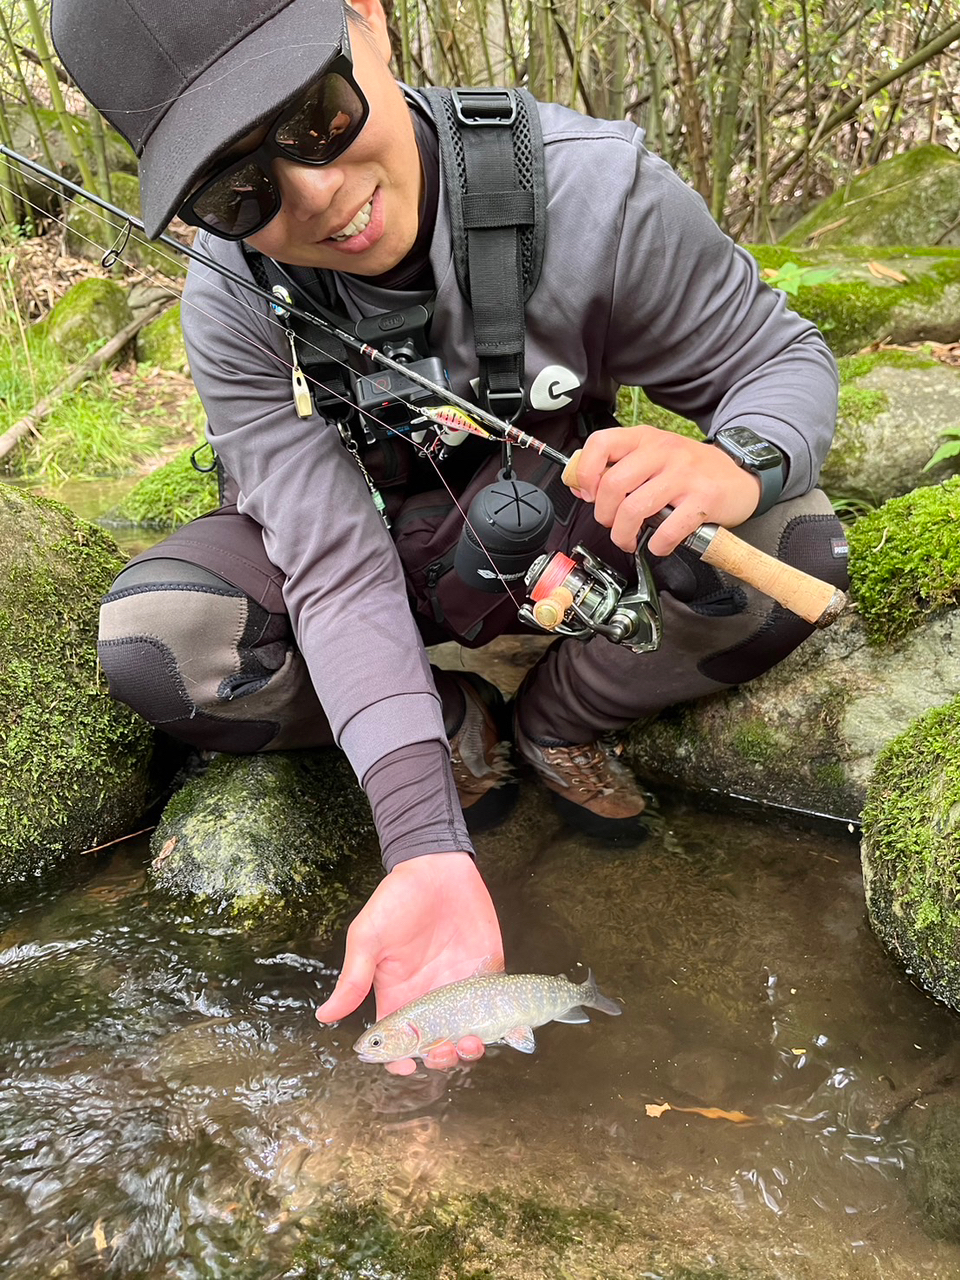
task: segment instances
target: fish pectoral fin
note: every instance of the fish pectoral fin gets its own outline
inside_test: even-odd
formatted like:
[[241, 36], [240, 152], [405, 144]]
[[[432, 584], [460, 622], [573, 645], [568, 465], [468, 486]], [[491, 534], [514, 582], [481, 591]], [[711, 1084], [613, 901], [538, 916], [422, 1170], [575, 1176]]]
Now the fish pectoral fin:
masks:
[[563, 1014], [555, 1016], [553, 1020], [558, 1023], [577, 1024], [589, 1023], [590, 1020], [584, 1009], [580, 1005], [575, 1005]]
[[502, 1036], [502, 1041], [506, 1044], [521, 1052], [532, 1053], [536, 1051], [536, 1043], [532, 1027], [521, 1025], [510, 1030]]
[[505, 962], [502, 954], [489, 954], [481, 960], [471, 976], [480, 976], [488, 974], [505, 973]]

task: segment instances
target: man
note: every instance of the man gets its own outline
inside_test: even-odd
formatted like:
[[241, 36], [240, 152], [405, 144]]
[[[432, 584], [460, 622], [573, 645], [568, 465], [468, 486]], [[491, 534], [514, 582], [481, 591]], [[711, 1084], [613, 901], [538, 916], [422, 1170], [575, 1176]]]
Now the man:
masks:
[[[211, 269], [192, 266], [184, 296], [184, 326], [192, 371], [209, 417], [209, 437], [229, 478], [235, 504], [184, 528], [122, 572], [103, 605], [100, 654], [112, 691], [172, 734], [209, 749], [251, 751], [336, 742], [346, 753], [371, 801], [388, 873], [349, 929], [342, 977], [317, 1016], [325, 1022], [350, 1014], [375, 986], [379, 1017], [434, 986], [466, 976], [503, 951], [498, 923], [463, 821], [497, 796], [503, 772], [494, 691], [429, 669], [423, 643], [454, 635], [476, 643], [516, 626], [516, 602], [506, 595], [466, 606], [449, 572], [435, 580], [410, 567], [410, 531], [444, 485], [460, 500], [501, 462], [490, 446], [472, 439], [436, 466], [406, 441], [393, 496], [393, 539], [376, 508], [368, 458], [326, 418], [299, 416], [290, 376], [298, 351], [269, 307]], [[843, 582], [842, 562], [831, 559], [840, 529], [815, 482], [832, 434], [837, 376], [821, 336], [759, 282], [752, 261], [717, 230], [697, 197], [643, 148], [637, 128], [542, 105], [547, 226], [540, 277], [525, 309], [524, 417], [576, 448], [582, 415], [612, 404], [617, 384], [644, 385], [655, 400], [700, 422], [706, 443], [645, 427], [594, 430], [583, 443], [575, 509], [557, 524], [565, 547], [581, 541], [626, 576], [643, 520], [669, 503], [674, 512], [649, 539], [664, 606], [664, 646], [641, 656], [601, 639], [557, 643], [525, 680], [515, 707], [515, 746], [572, 819], [607, 830], [636, 830], [645, 799], [605, 739], [636, 719], [760, 674], [801, 642], [811, 629], [756, 592], [725, 579], [676, 547], [697, 525], [712, 520], [809, 571]], [[471, 314], [456, 283], [450, 222], [433, 119], [422, 98], [393, 79], [387, 23], [378, 1], [297, 0], [169, 0], [53, 0], [52, 28], [58, 53], [80, 87], [138, 151], [144, 224], [154, 236], [177, 214], [202, 228], [196, 245], [236, 274], [251, 277], [250, 250], [287, 267], [332, 272], [341, 309], [353, 320], [434, 299], [430, 337], [458, 394], [469, 397], [478, 369]], [[432, 1049], [427, 1065], [444, 1067], [484, 1052], [476, 1038]], [[729, 432], [752, 430], [768, 462], [751, 471]]]

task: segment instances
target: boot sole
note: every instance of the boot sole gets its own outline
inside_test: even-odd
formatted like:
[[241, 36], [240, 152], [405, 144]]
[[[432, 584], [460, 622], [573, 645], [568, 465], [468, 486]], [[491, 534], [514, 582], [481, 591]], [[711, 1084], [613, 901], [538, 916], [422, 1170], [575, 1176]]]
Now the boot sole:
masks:
[[631, 817], [615, 819], [598, 815], [581, 805], [567, 799], [548, 788], [551, 806], [567, 825], [608, 845], [634, 845], [648, 838], [651, 833], [651, 823], [648, 811]]

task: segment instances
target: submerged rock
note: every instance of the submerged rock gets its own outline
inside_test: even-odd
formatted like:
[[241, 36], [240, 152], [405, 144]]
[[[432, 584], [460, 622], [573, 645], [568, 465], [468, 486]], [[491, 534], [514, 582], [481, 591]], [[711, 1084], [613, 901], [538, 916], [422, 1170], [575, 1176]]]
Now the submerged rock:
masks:
[[915, 1144], [915, 1156], [906, 1168], [906, 1184], [910, 1198], [922, 1215], [925, 1227], [933, 1237], [960, 1243], [960, 1102], [956, 1096], [938, 1097], [925, 1105], [924, 1110], [911, 1112], [908, 1117], [908, 1127]]
[[5, 882], [39, 874], [73, 855], [127, 833], [146, 807], [154, 731], [124, 706], [110, 699], [96, 671], [96, 637], [99, 600], [124, 562], [116, 546], [103, 531], [78, 518], [61, 505], [0, 484], [0, 854], [0, 874]]
[[918, 983], [956, 1009], [960, 1009], [960, 908], [957, 891], [960, 862], [960, 696], [920, 718], [888, 745], [878, 759], [863, 816], [862, 862], [867, 906], [872, 926], [885, 947], [903, 963]]
[[374, 828], [368, 805], [348, 764], [339, 752], [331, 750], [276, 752], [245, 756], [221, 755], [171, 798], [151, 839], [153, 882], [173, 895], [224, 916], [238, 924], [259, 924], [273, 916], [308, 917], [319, 935], [332, 932], [373, 887], [381, 875]]

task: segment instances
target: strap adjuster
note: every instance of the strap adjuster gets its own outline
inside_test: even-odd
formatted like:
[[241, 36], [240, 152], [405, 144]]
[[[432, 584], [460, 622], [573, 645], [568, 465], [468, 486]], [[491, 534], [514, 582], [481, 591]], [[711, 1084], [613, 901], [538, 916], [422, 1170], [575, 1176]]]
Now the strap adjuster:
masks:
[[454, 111], [459, 122], [466, 127], [481, 126], [512, 126], [516, 119], [517, 113], [516, 97], [513, 91], [500, 88], [468, 89], [459, 88], [451, 90]]

